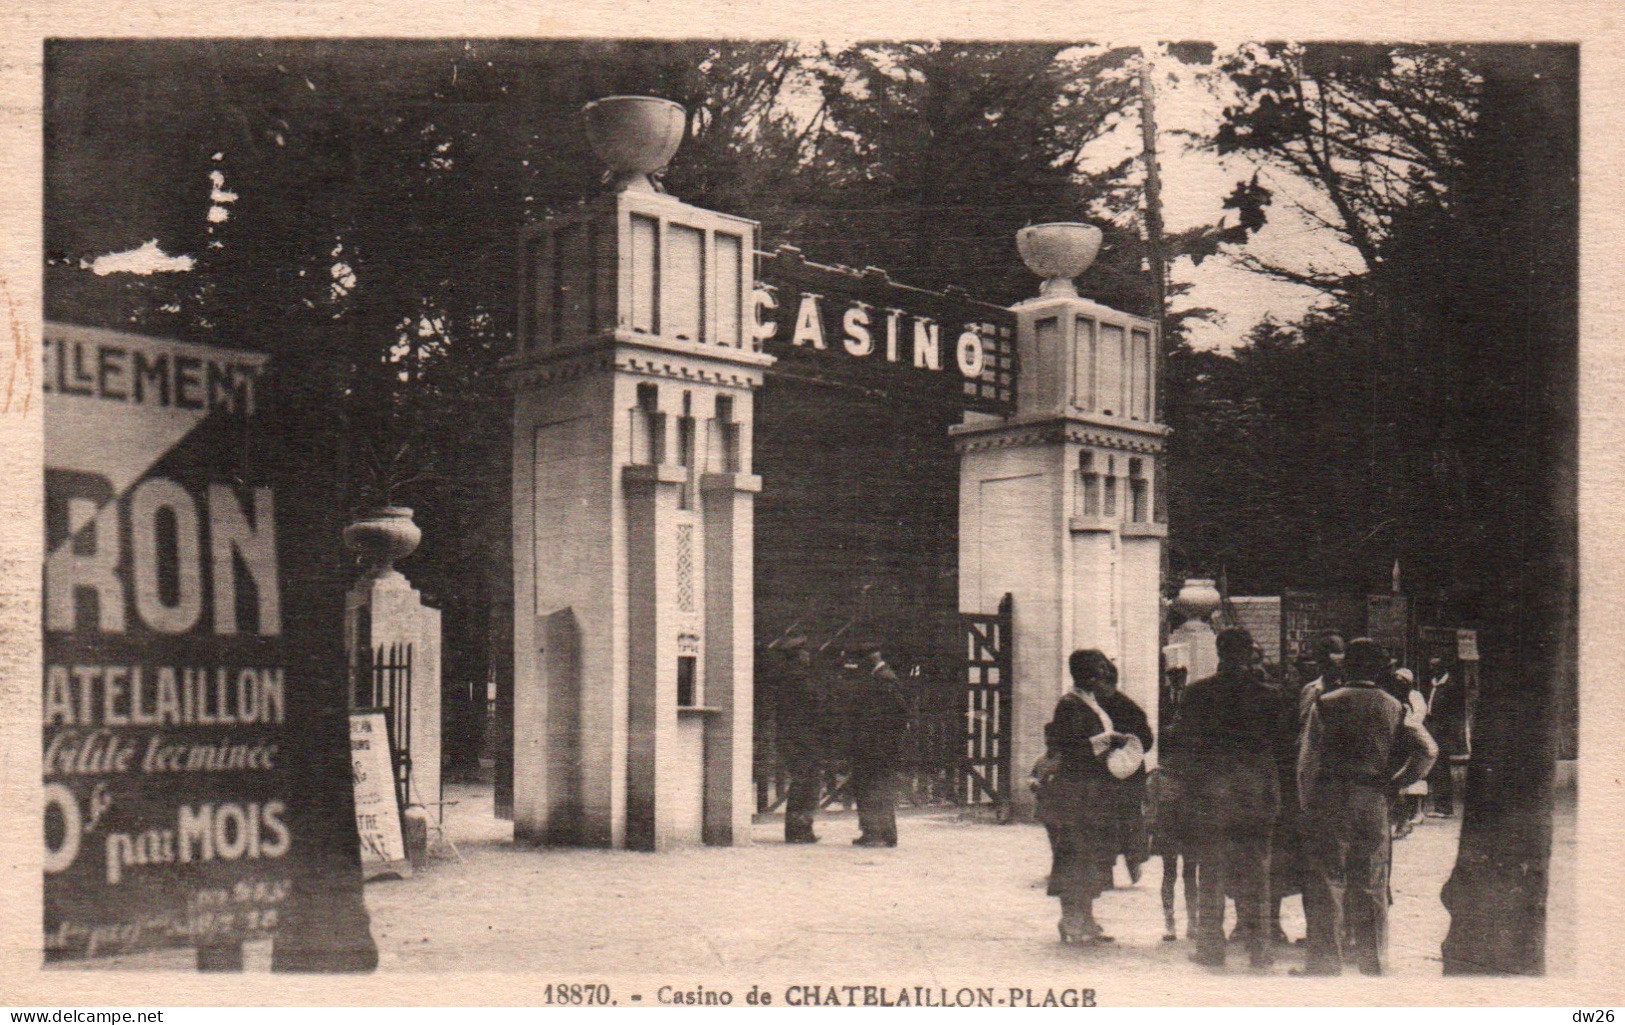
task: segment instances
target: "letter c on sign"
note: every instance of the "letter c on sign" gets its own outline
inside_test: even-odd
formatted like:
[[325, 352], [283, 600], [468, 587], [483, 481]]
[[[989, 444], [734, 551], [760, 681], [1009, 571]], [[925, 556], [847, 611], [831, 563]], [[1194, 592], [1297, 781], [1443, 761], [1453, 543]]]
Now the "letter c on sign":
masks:
[[772, 292], [763, 288], [756, 288], [754, 292], [754, 318], [752, 334], [760, 349], [760, 343], [772, 338], [777, 330], [777, 324], [771, 319], [763, 320], [763, 310], [776, 310], [779, 304]]
[[77, 855], [82, 840], [82, 820], [77, 800], [69, 789], [61, 784], [51, 783], [44, 786], [45, 808], [47, 812], [54, 805], [59, 809], [63, 822], [63, 835], [59, 846], [52, 850], [47, 840], [44, 861], [44, 870], [48, 873], [61, 872], [71, 866]]
[[956, 342], [956, 355], [958, 367], [963, 376], [970, 378], [980, 377], [985, 367], [985, 353], [981, 336], [973, 330], [964, 330]]

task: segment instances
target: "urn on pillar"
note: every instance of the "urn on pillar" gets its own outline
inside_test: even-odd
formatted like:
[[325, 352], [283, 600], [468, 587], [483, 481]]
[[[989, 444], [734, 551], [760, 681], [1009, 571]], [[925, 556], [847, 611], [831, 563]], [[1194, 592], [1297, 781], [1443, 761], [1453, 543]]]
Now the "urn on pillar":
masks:
[[1101, 230], [1089, 224], [1073, 222], [1051, 222], [1026, 227], [1017, 232], [1017, 248], [1027, 268], [1046, 280], [1041, 287], [1041, 296], [1078, 296], [1073, 280], [1091, 266], [1099, 250], [1103, 237]]
[[682, 140], [686, 123], [686, 112], [682, 106], [672, 101], [646, 96], [610, 96], [587, 104], [582, 111], [590, 146], [595, 153], [610, 169], [615, 178], [613, 191], [661, 191], [649, 176], [664, 168], [675, 154]]
[[379, 576], [395, 573], [394, 563], [412, 554], [421, 542], [422, 532], [413, 519], [413, 510], [407, 507], [384, 506], [373, 508], [362, 513], [343, 531], [343, 539], [347, 547], [365, 561], [369, 574]]
[[1188, 620], [1199, 620], [1205, 623], [1209, 622], [1212, 613], [1220, 606], [1222, 599], [1212, 578], [1187, 578], [1172, 605]]
[[750, 472], [753, 396], [773, 358], [761, 352], [749, 329], [757, 226], [751, 221], [692, 206], [660, 191], [649, 177], [666, 164], [681, 141], [686, 119], [681, 106], [655, 97], [616, 96], [587, 104], [582, 117], [589, 141], [614, 178], [611, 190], [523, 231], [521, 250], [518, 350], [506, 363], [514, 389], [514, 683], [513, 814], [516, 838], [546, 843], [657, 849], [688, 843], [743, 844], [749, 840], [752, 696], [752, 510], [760, 479]]

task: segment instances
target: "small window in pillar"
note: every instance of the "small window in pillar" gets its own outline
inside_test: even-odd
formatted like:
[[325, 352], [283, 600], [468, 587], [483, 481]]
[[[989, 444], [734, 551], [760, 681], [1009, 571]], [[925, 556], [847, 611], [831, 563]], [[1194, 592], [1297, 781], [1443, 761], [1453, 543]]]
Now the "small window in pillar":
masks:
[[1101, 496], [1100, 477], [1096, 469], [1092, 452], [1085, 450], [1079, 452], [1079, 473], [1083, 507], [1082, 515], [1086, 517], [1096, 517], [1100, 515]]
[[643, 456], [646, 463], [657, 464], [664, 462], [665, 450], [665, 426], [664, 417], [659, 410], [659, 396], [658, 385], [651, 383], [639, 383], [637, 387], [637, 402], [636, 415], [642, 438], [641, 452], [634, 454]]
[[716, 399], [716, 412], [715, 417], [721, 441], [722, 450], [721, 454], [722, 470], [729, 473], [738, 473], [740, 468], [739, 437], [739, 427], [734, 418], [734, 401], [732, 396], [718, 395]]
[[677, 704], [681, 707], [694, 707], [697, 703], [696, 685], [697, 669], [697, 657], [692, 655], [680, 655], [677, 661]]
[[1130, 520], [1137, 523], [1147, 522], [1147, 493], [1148, 483], [1143, 474], [1143, 461], [1137, 457], [1129, 460]]
[[1117, 516], [1117, 491], [1114, 459], [1108, 457], [1106, 475], [1104, 483], [1104, 495], [1102, 515], [1109, 518]]

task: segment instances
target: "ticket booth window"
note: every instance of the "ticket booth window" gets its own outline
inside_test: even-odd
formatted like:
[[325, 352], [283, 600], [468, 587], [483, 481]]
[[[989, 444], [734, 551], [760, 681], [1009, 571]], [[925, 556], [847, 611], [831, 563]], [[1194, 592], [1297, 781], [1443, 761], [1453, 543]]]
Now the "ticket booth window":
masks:
[[678, 656], [677, 673], [677, 704], [681, 707], [692, 707], [698, 705], [696, 690], [697, 657], [692, 655]]

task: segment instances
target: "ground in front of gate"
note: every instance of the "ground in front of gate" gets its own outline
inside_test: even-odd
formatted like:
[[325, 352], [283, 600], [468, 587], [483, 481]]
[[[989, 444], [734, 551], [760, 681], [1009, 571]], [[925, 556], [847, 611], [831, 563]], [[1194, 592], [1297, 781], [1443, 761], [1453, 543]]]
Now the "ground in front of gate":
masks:
[[[851, 812], [821, 815], [818, 845], [785, 846], [778, 816], [756, 823], [750, 847], [684, 849], [662, 854], [516, 846], [509, 824], [492, 817], [490, 786], [447, 785], [446, 832], [465, 860], [436, 843], [429, 866], [409, 879], [372, 881], [365, 888], [383, 974], [523, 972], [534, 978], [491, 997], [539, 1003], [546, 981], [578, 982], [657, 979], [680, 986], [745, 990], [755, 981], [782, 994], [788, 985], [865, 986], [947, 988], [950, 996], [961, 986], [1011, 986], [1098, 987], [1103, 1002], [1190, 1002], [1192, 989], [1225, 974], [1239, 985], [1264, 984], [1239, 947], [1219, 972], [1190, 964], [1181, 890], [1178, 900], [1179, 941], [1164, 942], [1159, 890], [1161, 861], [1151, 860], [1137, 886], [1117, 867], [1118, 888], [1102, 896], [1096, 914], [1117, 942], [1092, 948], [1062, 947], [1056, 937], [1057, 902], [1043, 893], [1049, 855], [1043, 829], [1029, 824], [998, 825], [947, 808], [902, 811], [897, 849], [855, 848], [856, 818]], [[1395, 847], [1390, 973], [1419, 980], [1438, 975], [1448, 916], [1437, 897], [1454, 861], [1459, 819], [1428, 819]], [[1552, 975], [1573, 962], [1574, 803], [1562, 800], [1555, 818], [1550, 907], [1549, 962]], [[164, 952], [103, 963], [112, 966], [190, 968], [189, 954]], [[1302, 947], [1288, 947], [1269, 974], [1285, 986], [1306, 984], [1285, 976], [1302, 962]], [[1287, 900], [1284, 928], [1295, 939], [1305, 931], [1297, 897]], [[269, 966], [269, 944], [253, 944], [248, 953], [249, 972]], [[632, 992], [617, 987], [616, 999], [629, 1003]]]
[[[1053, 977], [1058, 984], [1122, 974], [1172, 978], [1210, 974], [1187, 960], [1182, 891], [1178, 898], [1179, 941], [1163, 942], [1159, 859], [1148, 862], [1140, 884], [1132, 886], [1119, 862], [1116, 888], [1098, 901], [1097, 916], [1117, 942], [1094, 948], [1061, 947], [1056, 936], [1057, 902], [1043, 893], [1049, 855], [1044, 830], [1031, 824], [994, 825], [947, 809], [903, 812], [897, 849], [853, 848], [857, 820], [849, 813], [820, 816], [818, 845], [786, 846], [777, 816], [754, 825], [751, 847], [686, 849], [664, 854], [516, 847], [508, 824], [491, 817], [489, 788], [458, 786], [446, 825], [467, 863], [458, 864], [441, 848], [428, 870], [409, 880], [370, 883], [366, 891], [384, 971], [486, 971], [512, 968], [583, 981], [635, 971], [699, 983], [760, 979], [793, 982], [949, 986], [1010, 977]], [[1390, 958], [1394, 975], [1438, 975], [1439, 945], [1450, 923], [1437, 895], [1454, 862], [1459, 819], [1429, 818], [1395, 848]], [[1555, 824], [1550, 959], [1554, 973], [1572, 958], [1574, 811], [1572, 802], [1562, 802]], [[1304, 934], [1300, 900], [1288, 899], [1284, 927], [1294, 939]], [[1303, 960], [1301, 947], [1284, 949], [1272, 974], [1283, 975]], [[1243, 950], [1235, 949], [1227, 973], [1250, 976]]]

